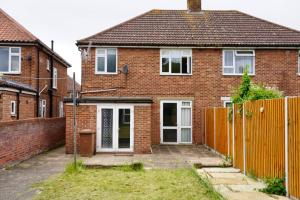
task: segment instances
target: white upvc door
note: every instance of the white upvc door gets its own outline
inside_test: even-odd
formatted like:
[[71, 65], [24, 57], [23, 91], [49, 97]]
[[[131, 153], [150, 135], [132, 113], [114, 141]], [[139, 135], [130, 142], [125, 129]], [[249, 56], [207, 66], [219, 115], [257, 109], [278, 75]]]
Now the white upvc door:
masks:
[[192, 144], [192, 101], [181, 101], [165, 100], [161, 101], [160, 108], [160, 112], [161, 142], [163, 144]]
[[134, 107], [131, 105], [109, 105], [104, 104], [97, 106], [97, 131], [96, 148], [97, 152], [133, 152], [134, 146]]

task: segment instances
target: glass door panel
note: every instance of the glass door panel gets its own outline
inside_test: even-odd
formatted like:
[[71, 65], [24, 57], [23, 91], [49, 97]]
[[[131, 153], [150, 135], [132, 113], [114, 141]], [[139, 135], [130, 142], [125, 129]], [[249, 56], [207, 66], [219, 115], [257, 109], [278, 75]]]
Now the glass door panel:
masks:
[[102, 126], [101, 131], [102, 132], [101, 137], [101, 148], [106, 149], [114, 148], [113, 147], [113, 109], [102, 109], [101, 112], [101, 122]]
[[129, 149], [130, 147], [130, 116], [131, 114], [130, 109], [120, 109], [118, 110], [119, 114], [119, 120], [118, 137], [118, 148], [121, 149]]
[[177, 103], [163, 103], [163, 142], [166, 143], [177, 143], [177, 113]]

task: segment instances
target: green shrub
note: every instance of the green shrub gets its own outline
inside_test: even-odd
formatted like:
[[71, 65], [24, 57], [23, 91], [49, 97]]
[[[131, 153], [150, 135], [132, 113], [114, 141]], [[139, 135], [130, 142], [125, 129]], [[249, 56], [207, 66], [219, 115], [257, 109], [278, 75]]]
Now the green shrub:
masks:
[[286, 191], [284, 183], [284, 179], [278, 178], [273, 178], [271, 179], [267, 179], [265, 180], [266, 186], [267, 187], [259, 190], [260, 191], [269, 194], [280, 195], [284, 196], [286, 195]]
[[144, 167], [143, 163], [133, 163], [131, 166], [132, 170], [137, 171], [141, 171], [145, 168]]
[[[284, 97], [282, 92], [275, 89], [273, 89], [269, 88], [262, 84], [254, 84], [251, 80], [250, 76], [248, 74], [248, 66], [246, 70], [245, 70], [243, 75], [241, 84], [235, 89], [234, 90], [231, 96], [232, 103], [237, 104], [238, 106], [238, 113], [242, 114], [243, 113], [242, 106], [246, 101], [258, 100], [263, 99], [269, 99], [280, 98]], [[229, 118], [231, 121], [232, 117], [232, 113], [233, 111], [231, 107], [229, 114]], [[248, 116], [246, 117], [250, 117], [252, 116]]]

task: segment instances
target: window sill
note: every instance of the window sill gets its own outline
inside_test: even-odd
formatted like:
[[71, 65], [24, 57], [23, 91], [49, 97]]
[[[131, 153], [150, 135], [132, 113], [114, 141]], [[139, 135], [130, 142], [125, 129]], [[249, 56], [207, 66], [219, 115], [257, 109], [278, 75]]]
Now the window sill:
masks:
[[192, 76], [192, 74], [166, 74], [160, 73], [160, 76]]
[[[243, 76], [243, 74], [228, 74], [224, 73], [221, 75], [226, 76]], [[247, 74], [250, 76], [255, 76], [255, 74]]]
[[9, 75], [21, 75], [21, 72], [1, 72], [0, 70], [0, 74]]
[[117, 71], [116, 73], [106, 73], [102, 72], [104, 73], [98, 72], [96, 72], [95, 75], [118, 75]]

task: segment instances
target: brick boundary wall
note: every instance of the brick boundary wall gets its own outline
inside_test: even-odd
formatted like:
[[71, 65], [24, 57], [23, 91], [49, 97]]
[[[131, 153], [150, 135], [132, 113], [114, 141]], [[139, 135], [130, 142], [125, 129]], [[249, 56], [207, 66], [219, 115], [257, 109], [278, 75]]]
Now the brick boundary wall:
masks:
[[51, 119], [35, 119], [23, 120], [7, 122], [0, 122], [0, 168], [6, 165], [10, 165], [15, 164], [36, 155], [59, 146], [65, 144], [65, 118], [53, 118]]

